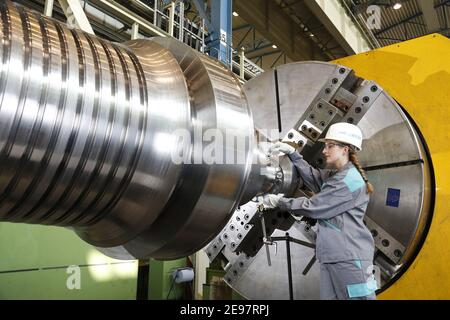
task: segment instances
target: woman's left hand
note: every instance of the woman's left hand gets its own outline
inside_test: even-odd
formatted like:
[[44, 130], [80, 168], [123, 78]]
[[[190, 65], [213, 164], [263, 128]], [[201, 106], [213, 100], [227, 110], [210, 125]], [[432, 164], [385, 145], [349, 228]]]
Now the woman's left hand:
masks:
[[276, 194], [278, 195], [272, 194], [268, 194], [262, 197], [262, 203], [265, 209], [272, 209], [277, 208], [280, 200], [284, 195], [285, 194]]

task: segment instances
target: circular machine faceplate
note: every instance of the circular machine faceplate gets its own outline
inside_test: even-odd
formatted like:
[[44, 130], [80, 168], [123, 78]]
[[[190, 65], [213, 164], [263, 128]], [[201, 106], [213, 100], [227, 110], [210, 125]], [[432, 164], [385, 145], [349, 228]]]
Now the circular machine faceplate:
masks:
[[[299, 150], [307, 161], [314, 166], [321, 168], [324, 162], [321, 156], [322, 144], [317, 141], [325, 135], [327, 129], [332, 123], [345, 121], [359, 125], [363, 133], [363, 149], [359, 154], [359, 159], [375, 189], [368, 206], [365, 219], [366, 226], [372, 233], [376, 247], [374, 261], [375, 275], [381, 290], [387, 287], [402, 269], [407, 267], [417, 251], [429, 216], [432, 198], [429, 160], [419, 134], [403, 110], [377, 83], [357, 77], [351, 69], [334, 64], [317, 62], [302, 62], [281, 66], [246, 83], [244, 89], [254, 117], [255, 127], [273, 141], [280, 138], [303, 145]], [[263, 245], [261, 222], [255, 204], [249, 203], [237, 209], [227, 226], [205, 250], [212, 259], [221, 251], [226, 272], [225, 280], [231, 287], [248, 299], [289, 299], [286, 247], [285, 241], [277, 241], [277, 245]], [[314, 248], [296, 243], [290, 244], [292, 266], [294, 299], [317, 299], [319, 295], [319, 267], [314, 255]], [[287, 231], [292, 238], [314, 245], [316, 226], [310, 227], [308, 223], [288, 217], [274, 220], [266, 216], [264, 223], [273, 237], [284, 236]], [[238, 239], [228, 228], [236, 218], [249, 215], [248, 230]], [[267, 258], [267, 250], [270, 256], [270, 267]], [[282, 121], [280, 129], [278, 118]]]

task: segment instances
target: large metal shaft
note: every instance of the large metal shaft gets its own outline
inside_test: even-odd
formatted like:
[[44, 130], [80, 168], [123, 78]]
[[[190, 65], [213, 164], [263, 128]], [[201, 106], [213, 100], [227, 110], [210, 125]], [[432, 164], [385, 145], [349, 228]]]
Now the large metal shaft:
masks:
[[[254, 149], [254, 127], [245, 96], [237, 79], [219, 63], [172, 39], [139, 40], [119, 45], [66, 27], [59, 23], [3, 0], [0, 5], [0, 60], [0, 220], [72, 227], [80, 237], [109, 255], [118, 258], [174, 258], [187, 255], [205, 246], [222, 228], [241, 199], [252, 168]], [[232, 137], [246, 143], [219, 143], [215, 145], [223, 155], [232, 153], [236, 160], [228, 164], [198, 162], [198, 156], [211, 142], [201, 138], [211, 129], [225, 137], [231, 131]], [[180, 163], [173, 161], [174, 150], [185, 150]], [[174, 133], [181, 131], [191, 134], [184, 140]]]

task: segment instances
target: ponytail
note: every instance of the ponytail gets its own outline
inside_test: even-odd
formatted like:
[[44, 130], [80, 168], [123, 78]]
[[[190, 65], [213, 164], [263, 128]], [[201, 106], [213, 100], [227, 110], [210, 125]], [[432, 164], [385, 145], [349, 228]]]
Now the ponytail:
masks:
[[354, 165], [361, 175], [366, 185], [368, 195], [374, 192], [374, 188], [373, 186], [368, 180], [366, 173], [362, 167], [357, 157], [356, 153], [352, 147], [349, 147], [349, 159]]

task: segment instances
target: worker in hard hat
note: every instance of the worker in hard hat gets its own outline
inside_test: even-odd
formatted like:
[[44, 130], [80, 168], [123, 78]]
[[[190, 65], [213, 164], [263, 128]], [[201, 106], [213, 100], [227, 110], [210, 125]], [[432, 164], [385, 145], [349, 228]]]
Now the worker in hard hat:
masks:
[[278, 208], [288, 211], [293, 215], [317, 219], [318, 225], [316, 244], [316, 255], [320, 265], [320, 299], [376, 299], [375, 292], [377, 285], [373, 274], [374, 240], [363, 220], [369, 200], [369, 195], [373, 192], [373, 188], [358, 160], [356, 152], [361, 150], [362, 138], [362, 132], [357, 126], [346, 123], [336, 123], [330, 127], [324, 139], [318, 141], [324, 142], [323, 153], [326, 159], [327, 170], [320, 170], [310, 166], [292, 146], [278, 141], [271, 149], [272, 153], [281, 152], [287, 155], [293, 163], [306, 186], [316, 193], [313, 197], [286, 198], [281, 195], [270, 194], [263, 197], [263, 205], [267, 208]]

